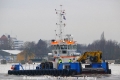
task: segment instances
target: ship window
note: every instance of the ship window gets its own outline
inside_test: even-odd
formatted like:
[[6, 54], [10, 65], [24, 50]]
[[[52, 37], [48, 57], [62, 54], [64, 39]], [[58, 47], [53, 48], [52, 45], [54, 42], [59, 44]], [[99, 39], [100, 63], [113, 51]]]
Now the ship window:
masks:
[[58, 45], [57, 44], [56, 49], [60, 49], [60, 46]]
[[55, 44], [53, 49], [57, 49]]
[[61, 45], [61, 49], [67, 49], [67, 45]]
[[54, 51], [55, 54], [57, 54], [57, 51]]
[[72, 49], [73, 46], [72, 45], [68, 45], [68, 49]]
[[66, 54], [68, 52], [64, 50], [64, 51], [61, 52], [64, 54]]
[[77, 46], [75, 45], [73, 45], [73, 49], [77, 49]]

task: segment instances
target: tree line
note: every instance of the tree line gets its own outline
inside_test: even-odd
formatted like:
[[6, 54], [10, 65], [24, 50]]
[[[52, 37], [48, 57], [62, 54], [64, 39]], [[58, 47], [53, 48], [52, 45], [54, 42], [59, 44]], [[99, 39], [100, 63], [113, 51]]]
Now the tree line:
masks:
[[[100, 40], [97, 40], [93, 41], [93, 43], [87, 45], [85, 44], [78, 44], [77, 47], [77, 52], [82, 53], [86, 52], [87, 51], [98, 51], [96, 50], [101, 51], [102, 51], [103, 55], [102, 53], [102, 57], [104, 60], [108, 60], [115, 59], [113, 60], [120, 59], [120, 43], [118, 43], [118, 42], [114, 40], [115, 41], [111, 40], [106, 40], [104, 36], [104, 31], [101, 35]], [[34, 52], [36, 56], [41, 56], [45, 55], [46, 57], [47, 53], [48, 53], [52, 51], [50, 46], [49, 48], [48, 46], [44, 40], [39, 40], [37, 44], [33, 43], [32, 44], [30, 48], [30, 51], [31, 50], [35, 50], [32, 52]], [[29, 48], [26, 47], [25, 50], [28, 50]]]
[[[116, 59], [114, 60], [119, 59], [120, 59], [120, 43], [116, 42], [118, 41], [112, 40], [106, 40], [104, 36], [104, 31], [101, 35], [100, 39], [98, 40], [93, 41], [92, 43], [87, 45], [85, 44], [78, 44], [77, 47], [77, 52], [82, 53], [86, 52], [87, 51], [95, 51], [97, 50], [102, 51], [103, 55], [102, 53], [102, 58], [106, 60], [107, 58], [107, 60], [112, 59]], [[33, 53], [35, 56], [35, 58], [42, 58], [43, 56], [47, 56], [48, 53], [52, 52], [51, 47], [47, 45], [49, 44], [46, 43], [46, 41], [40, 39], [37, 43], [33, 42], [25, 42], [24, 46], [20, 48], [22, 49], [20, 50], [24, 50], [22, 51], [27, 54], [25, 55], [26, 59], [27, 57], [32, 55]]]
[[25, 52], [25, 62], [26, 60], [27, 58], [28, 60], [28, 57], [32, 56], [34, 53], [34, 57], [38, 59], [43, 58], [43, 57], [48, 55], [46, 54], [50, 52], [50, 49], [47, 44], [46, 41], [40, 39], [38, 42], [39, 43], [31, 42], [25, 42], [24, 46], [20, 49], [24, 51], [22, 53], [24, 54]]
[[80, 52], [84, 53], [86, 51], [94, 51], [98, 50], [102, 51], [103, 55], [102, 53], [102, 59], [107, 60], [111, 60], [112, 59], [117, 60], [115, 59], [120, 59], [120, 43], [118, 43], [118, 42], [114, 40], [115, 41], [111, 40], [106, 40], [104, 36], [104, 31], [101, 35], [101, 36], [100, 40], [97, 40], [93, 41], [93, 43], [87, 45], [79, 44], [78, 43], [77, 51]]

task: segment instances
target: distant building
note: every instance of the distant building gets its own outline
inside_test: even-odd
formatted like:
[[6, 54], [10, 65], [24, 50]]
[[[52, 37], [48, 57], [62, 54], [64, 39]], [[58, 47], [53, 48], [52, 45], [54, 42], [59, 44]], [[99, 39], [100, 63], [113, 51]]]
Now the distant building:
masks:
[[9, 42], [8, 38], [4, 35], [2, 35], [0, 39], [0, 49], [9, 49], [10, 45], [9, 47]]
[[23, 51], [17, 50], [0, 50], [0, 59], [4, 59], [8, 61], [16, 62], [17, 60], [17, 55]]
[[0, 39], [0, 45], [2, 45], [8, 43], [8, 38], [4, 35], [2, 35]]
[[24, 42], [20, 40], [17, 40], [17, 38], [14, 38], [9, 35], [2, 35], [0, 39], [0, 49], [11, 50], [9, 49], [17, 50], [21, 49], [21, 48], [24, 44]]
[[12, 49], [18, 50], [21, 49], [24, 44], [24, 42], [16, 39], [17, 38], [11, 38], [12, 44]]

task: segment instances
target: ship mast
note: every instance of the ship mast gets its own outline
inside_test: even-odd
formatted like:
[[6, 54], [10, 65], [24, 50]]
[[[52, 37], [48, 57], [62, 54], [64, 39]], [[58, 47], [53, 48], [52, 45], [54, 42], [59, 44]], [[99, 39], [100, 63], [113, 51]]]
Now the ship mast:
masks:
[[63, 40], [63, 36], [62, 38], [63, 33], [63, 29], [62, 29], [64, 25], [65, 27], [65, 23], [63, 23], [63, 19], [66, 20], [65, 15], [65, 10], [62, 10], [62, 4], [61, 6], [60, 4], [61, 10], [56, 10], [55, 8], [56, 14], [60, 15], [59, 16], [59, 23], [56, 23], [56, 25], [59, 25], [60, 30], [58, 35], [60, 40]]

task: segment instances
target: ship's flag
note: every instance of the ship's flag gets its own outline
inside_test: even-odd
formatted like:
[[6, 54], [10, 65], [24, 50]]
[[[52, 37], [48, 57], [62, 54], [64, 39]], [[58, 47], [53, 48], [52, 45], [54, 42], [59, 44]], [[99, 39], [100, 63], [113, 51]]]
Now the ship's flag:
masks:
[[63, 19], [66, 20], [65, 16], [63, 16]]

